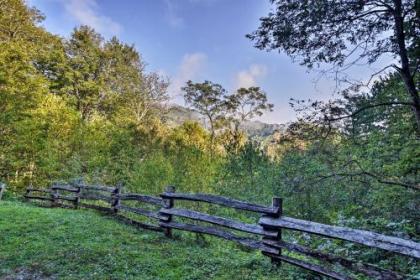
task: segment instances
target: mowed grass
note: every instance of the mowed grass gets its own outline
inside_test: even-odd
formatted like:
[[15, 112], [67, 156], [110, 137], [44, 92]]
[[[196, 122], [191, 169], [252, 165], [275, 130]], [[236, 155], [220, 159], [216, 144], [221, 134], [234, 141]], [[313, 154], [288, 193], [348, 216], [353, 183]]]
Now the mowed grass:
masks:
[[176, 232], [174, 239], [165, 238], [163, 234], [145, 230], [140, 230], [93, 211], [85, 209], [77, 210], [57, 208], [45, 208], [17, 201], [0, 201], [0, 279], [12, 279], [20, 270], [35, 274], [47, 279], [296, 279], [303, 276], [294, 268], [286, 265], [276, 268], [271, 265], [270, 260], [257, 251], [246, 250], [230, 242], [207, 236], [205, 244], [197, 242], [194, 234]]

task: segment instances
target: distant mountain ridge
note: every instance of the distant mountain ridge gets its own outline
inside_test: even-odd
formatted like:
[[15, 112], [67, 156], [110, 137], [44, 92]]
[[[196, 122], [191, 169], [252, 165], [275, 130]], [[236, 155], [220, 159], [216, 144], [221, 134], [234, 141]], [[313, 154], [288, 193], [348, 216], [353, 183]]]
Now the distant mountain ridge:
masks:
[[[187, 108], [180, 105], [174, 104], [170, 104], [167, 112], [166, 121], [169, 125], [174, 126], [179, 125], [187, 121], [196, 121], [205, 127], [207, 127], [207, 123], [205, 117], [198, 112], [192, 109]], [[244, 130], [248, 135], [252, 137], [256, 136], [265, 137], [272, 135], [275, 131], [284, 132], [286, 128], [286, 124], [270, 124], [259, 121], [247, 121], [241, 125], [242, 130]]]

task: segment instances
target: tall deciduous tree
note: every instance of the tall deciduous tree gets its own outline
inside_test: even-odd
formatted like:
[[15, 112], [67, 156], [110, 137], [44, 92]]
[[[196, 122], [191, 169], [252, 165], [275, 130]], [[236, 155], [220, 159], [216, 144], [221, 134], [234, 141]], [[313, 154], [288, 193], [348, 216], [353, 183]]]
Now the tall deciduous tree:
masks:
[[233, 118], [235, 125], [235, 130], [238, 131], [242, 123], [248, 120], [250, 120], [257, 116], [262, 116], [265, 111], [272, 111], [273, 104], [268, 103], [267, 97], [265, 92], [258, 87], [251, 87], [247, 88], [240, 88], [234, 93], [228, 96], [226, 101], [227, 107]]
[[0, 42], [4, 42], [16, 40], [27, 40], [28, 43], [30, 39], [37, 39], [35, 38], [44, 31], [36, 25], [45, 19], [44, 17], [38, 9], [34, 8], [30, 8], [25, 5], [24, 1], [20, 0], [0, 0]]
[[67, 84], [62, 90], [74, 99], [75, 106], [80, 113], [83, 120], [87, 120], [99, 106], [100, 96], [103, 91], [104, 82], [102, 72], [104, 66], [103, 61], [103, 53], [101, 49], [103, 42], [103, 38], [91, 28], [87, 26], [81, 26], [73, 31], [71, 38], [66, 45], [66, 52], [69, 59], [69, 70], [66, 75], [67, 79]]
[[120, 98], [119, 107], [119, 113], [123, 120], [127, 120], [137, 125], [138, 126], [147, 123], [155, 116], [163, 115], [161, 110], [165, 109], [164, 103], [169, 99], [167, 92], [167, 88], [169, 84], [168, 81], [156, 73], [150, 73], [146, 74], [142, 73], [140, 83], [136, 87], [129, 91], [123, 93]]
[[116, 37], [112, 37], [109, 41], [105, 42], [102, 51], [102, 63], [101, 75], [103, 78], [104, 83], [101, 95], [103, 101], [100, 109], [107, 115], [113, 115], [113, 114], [123, 102], [127, 98], [131, 98], [132, 94], [139, 91], [142, 86], [143, 78], [144, 64], [139, 54], [134, 47], [120, 42]]
[[[329, 63], [339, 68], [345, 68], [354, 63], [364, 60], [370, 64], [375, 62], [384, 55], [392, 55], [397, 61], [384, 68], [394, 68], [400, 75], [404, 82], [417, 124], [417, 130], [420, 131], [420, 99], [416, 82], [418, 74], [420, 46], [419, 42], [420, 28], [418, 1], [413, 0], [365, 1], [355, 0], [345, 1], [325, 0], [321, 1], [301, 0], [271, 0], [275, 10], [262, 18], [260, 27], [247, 37], [254, 41], [257, 48], [269, 50], [281, 50], [294, 59], [301, 59], [301, 64], [312, 67], [321, 63]], [[391, 103], [387, 103], [380, 106], [396, 105]], [[404, 103], [398, 105], [408, 105]]]
[[34, 159], [32, 151], [37, 144], [39, 139], [34, 139], [34, 133], [38, 128], [39, 120], [34, 112], [48, 93], [49, 79], [42, 69], [47, 69], [42, 61], [45, 59], [53, 62], [55, 50], [54, 44], [59, 42], [58, 38], [42, 29], [38, 24], [43, 20], [43, 16], [37, 9], [27, 7], [23, 0], [0, 0], [0, 177], [11, 179], [13, 175], [15, 181], [19, 181], [23, 174], [32, 170]]
[[240, 140], [241, 136], [240, 127], [245, 121], [250, 120], [257, 116], [262, 116], [265, 111], [272, 111], [273, 104], [268, 103], [267, 97], [265, 92], [258, 87], [250, 87], [248, 88], [240, 88], [234, 93], [230, 95], [226, 96], [226, 106], [234, 125], [233, 134], [233, 148], [237, 151], [240, 145]]
[[184, 98], [187, 105], [189, 105], [198, 111], [198, 112], [207, 117], [210, 127], [211, 147], [213, 151], [214, 145], [215, 133], [217, 126], [218, 121], [224, 118], [226, 110], [226, 104], [224, 98], [226, 91], [221, 85], [207, 81], [200, 83], [193, 83], [192, 81], [188, 81], [186, 86], [181, 89], [184, 91]]
[[114, 118], [118, 115], [124, 119], [140, 124], [152, 110], [156, 104], [164, 101], [166, 97], [167, 82], [155, 73], [145, 74], [145, 65], [135, 47], [121, 42], [115, 36], [108, 41], [104, 41], [102, 37], [91, 28], [87, 26], [75, 29], [70, 39], [66, 43], [66, 54], [69, 62], [65, 74], [65, 85], [61, 91], [69, 95], [74, 102], [76, 108], [81, 113], [82, 119], [87, 120], [92, 114], [97, 113], [109, 119]]
[[39, 25], [45, 18], [37, 8], [26, 6], [24, 0], [0, 0], [0, 40], [1, 48], [5, 50], [15, 44], [12, 48], [22, 50], [28, 55], [29, 63], [36, 68], [38, 72], [48, 79], [50, 89], [55, 92], [62, 84], [62, 78], [64, 66], [66, 62], [61, 38], [46, 31]]

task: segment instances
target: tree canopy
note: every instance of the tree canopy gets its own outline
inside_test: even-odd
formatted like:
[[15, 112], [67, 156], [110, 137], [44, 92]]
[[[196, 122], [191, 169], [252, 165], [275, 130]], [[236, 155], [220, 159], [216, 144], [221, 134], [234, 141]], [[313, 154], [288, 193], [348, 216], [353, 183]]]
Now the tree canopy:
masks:
[[418, 131], [420, 131], [420, 99], [417, 85], [420, 47], [418, 39], [420, 34], [420, 25], [417, 5], [415, 0], [369, 1], [299, 1], [272, 0], [273, 10], [265, 17], [261, 18], [260, 27], [254, 32], [246, 36], [254, 41], [257, 48], [261, 49], [282, 51], [296, 60], [310, 68], [324, 63], [333, 65], [337, 71], [349, 68], [353, 64], [367, 63], [372, 64], [382, 57], [387, 56], [395, 59], [375, 75], [386, 69], [391, 68], [398, 72], [404, 82], [407, 93], [407, 101], [403, 103], [396, 103], [382, 104], [385, 106], [398, 104], [411, 107], [414, 113]]

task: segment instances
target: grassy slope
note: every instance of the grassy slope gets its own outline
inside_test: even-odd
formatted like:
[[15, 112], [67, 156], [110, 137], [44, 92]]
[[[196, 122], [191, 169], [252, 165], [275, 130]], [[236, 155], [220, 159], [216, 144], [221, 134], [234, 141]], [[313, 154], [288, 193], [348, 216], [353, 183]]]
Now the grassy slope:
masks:
[[205, 246], [197, 244], [192, 234], [178, 232], [174, 240], [166, 239], [162, 234], [144, 230], [138, 230], [130, 226], [125, 225], [90, 210], [52, 209], [38, 207], [21, 202], [7, 201], [0, 201], [0, 278], [14, 274], [17, 269], [22, 269], [61, 279], [277, 279], [297, 279], [296, 269], [286, 265], [274, 270], [267, 258], [254, 251], [245, 251], [233, 244], [219, 239], [206, 237], [209, 242]]

